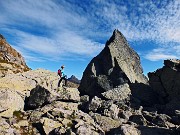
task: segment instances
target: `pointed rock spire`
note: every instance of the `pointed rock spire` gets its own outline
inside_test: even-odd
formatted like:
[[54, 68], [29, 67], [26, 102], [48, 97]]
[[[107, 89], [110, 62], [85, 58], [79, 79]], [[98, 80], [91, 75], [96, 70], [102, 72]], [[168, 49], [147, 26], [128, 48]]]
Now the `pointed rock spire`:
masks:
[[112, 36], [110, 38], [106, 43], [106, 45], [109, 45], [111, 42], [121, 40], [123, 42], [127, 42], [127, 41], [122, 33], [117, 29], [116, 28], [113, 32]]
[[111, 37], [107, 42], [105, 47], [100, 53], [100, 54], [91, 60], [84, 72], [83, 75], [80, 86], [79, 88], [82, 93], [92, 95], [97, 95], [103, 92], [119, 86], [125, 83], [147, 83], [147, 79], [146, 78], [143, 74], [143, 72], [142, 68], [140, 64], [140, 59], [138, 55], [129, 45], [127, 41], [121, 32], [116, 29]]

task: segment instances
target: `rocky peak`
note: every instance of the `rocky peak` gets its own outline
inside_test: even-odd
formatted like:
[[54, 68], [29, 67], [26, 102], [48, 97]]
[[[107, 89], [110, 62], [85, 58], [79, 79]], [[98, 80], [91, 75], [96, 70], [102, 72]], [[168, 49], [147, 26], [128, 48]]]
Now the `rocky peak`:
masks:
[[78, 84], [80, 84], [80, 80], [77, 80], [79, 79], [75, 77], [77, 76], [72, 75], [69, 79], [68, 77], [68, 81]]
[[3, 76], [7, 74], [8, 73], [15, 73], [27, 71], [29, 70], [29, 68], [26, 64], [24, 59], [20, 53], [18, 52], [7, 43], [5, 38], [0, 33], [0, 76]]
[[112, 36], [110, 38], [106, 43], [106, 45], [108, 45], [112, 42], [114, 41], [118, 41], [127, 42], [127, 41], [122, 33], [117, 29], [116, 28], [113, 32]]
[[4, 36], [1, 34], [0, 35], [0, 39], [4, 39], [5, 40]]
[[[127, 41], [121, 32], [117, 30], [114, 30], [113, 34], [109, 40], [107, 42], [104, 49], [100, 52], [100, 54], [91, 60], [84, 72], [83, 75], [80, 87], [79, 86], [80, 90], [81, 91], [87, 94], [97, 94], [119, 86], [125, 83], [147, 83], [147, 79], [146, 78], [143, 74], [143, 72], [142, 68], [140, 64], [140, 58], [136, 52], [131, 48], [127, 42]], [[98, 89], [99, 91], [96, 90]]]

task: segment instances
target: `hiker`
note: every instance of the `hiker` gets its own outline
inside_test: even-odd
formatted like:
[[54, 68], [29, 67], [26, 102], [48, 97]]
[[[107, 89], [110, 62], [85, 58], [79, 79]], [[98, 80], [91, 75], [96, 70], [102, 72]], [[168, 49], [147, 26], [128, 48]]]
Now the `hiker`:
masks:
[[[62, 64], [61, 69], [58, 70], [58, 74], [60, 77], [60, 79], [58, 83], [58, 87], [60, 87], [60, 84], [62, 80], [65, 80], [65, 86], [67, 86], [67, 77], [64, 73], [64, 70], [65, 66], [63, 65]], [[64, 85], [63, 84], [63, 86], [64, 86]]]

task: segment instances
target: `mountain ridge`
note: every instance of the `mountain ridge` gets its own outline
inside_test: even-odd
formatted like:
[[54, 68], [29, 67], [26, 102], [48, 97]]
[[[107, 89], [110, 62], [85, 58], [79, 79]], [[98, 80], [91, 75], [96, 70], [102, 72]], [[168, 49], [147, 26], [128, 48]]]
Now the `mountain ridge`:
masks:
[[0, 76], [5, 76], [6, 74], [13, 73], [17, 73], [27, 71], [31, 69], [27, 66], [25, 61], [21, 54], [18, 52], [8, 44], [6, 40], [3, 35], [0, 34], [0, 62], [1, 60], [0, 67]]

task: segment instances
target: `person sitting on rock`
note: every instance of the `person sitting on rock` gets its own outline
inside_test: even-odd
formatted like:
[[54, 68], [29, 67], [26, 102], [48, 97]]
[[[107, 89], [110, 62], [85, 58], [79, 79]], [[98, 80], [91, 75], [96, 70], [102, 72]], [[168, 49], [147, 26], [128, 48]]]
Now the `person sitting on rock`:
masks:
[[[60, 87], [60, 84], [62, 80], [65, 80], [65, 86], [67, 86], [67, 75], [64, 74], [64, 70], [65, 66], [63, 65], [62, 64], [61, 69], [58, 70], [58, 74], [60, 77], [60, 79], [58, 83], [58, 87]], [[64, 86], [64, 85], [63, 84], [63, 86]]]

